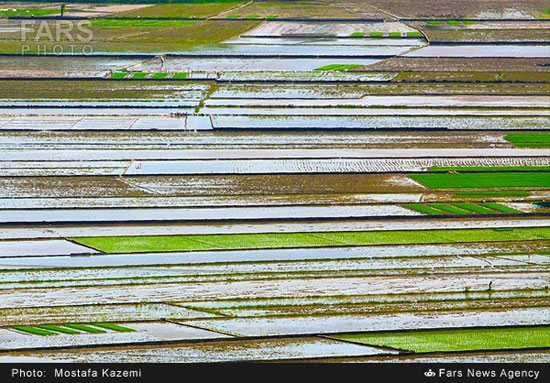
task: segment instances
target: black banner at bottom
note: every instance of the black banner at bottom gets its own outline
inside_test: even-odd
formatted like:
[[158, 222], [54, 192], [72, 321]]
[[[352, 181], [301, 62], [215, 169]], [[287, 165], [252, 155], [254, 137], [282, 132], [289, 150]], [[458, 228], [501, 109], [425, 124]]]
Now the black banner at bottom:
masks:
[[[98, 364], [94, 363], [86, 364], [43, 363], [31, 364], [0, 364], [0, 382], [55, 381], [95, 382], [100, 381], [125, 381], [138, 382], [160, 379], [165, 382], [167, 377], [182, 377], [177, 380], [186, 380], [193, 377], [213, 377], [213, 373], [235, 374], [239, 375], [226, 375], [227, 378], [246, 380], [250, 378], [256, 380], [266, 378], [278, 378], [287, 379], [298, 376], [287, 374], [292, 373], [307, 374], [308, 380], [318, 376], [324, 379], [333, 379], [352, 378], [347, 374], [354, 373], [354, 379], [370, 381], [380, 381], [390, 379], [400, 382], [416, 381], [425, 382], [549, 382], [549, 364], [537, 363], [530, 364], [510, 363], [497, 364], [491, 363], [442, 363], [438, 364], [398, 363], [332, 364], [288, 363], [243, 363], [179, 364], [175, 363], [163, 364], [120, 364], [112, 363]], [[258, 373], [269, 373], [269, 375], [258, 375]]]

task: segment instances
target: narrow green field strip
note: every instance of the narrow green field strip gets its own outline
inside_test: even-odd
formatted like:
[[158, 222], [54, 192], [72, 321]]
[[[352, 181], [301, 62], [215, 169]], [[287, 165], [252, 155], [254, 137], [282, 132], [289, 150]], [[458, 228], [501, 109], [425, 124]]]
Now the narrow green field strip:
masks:
[[410, 174], [409, 177], [415, 181], [429, 188], [442, 189], [481, 188], [497, 188], [501, 187], [506, 188], [516, 187], [521, 188], [530, 188], [534, 187], [541, 188], [550, 188], [550, 177], [548, 173], [544, 172], [483, 172], [479, 173], [424, 173]]
[[131, 328], [112, 323], [93, 323], [93, 326], [118, 332], [135, 332], [135, 330], [131, 329]]
[[500, 167], [496, 166], [484, 167], [486, 166], [460, 167], [440, 167], [436, 166], [430, 168], [429, 171], [442, 171], [465, 172], [498, 172], [521, 171], [537, 171], [546, 172], [550, 171], [550, 166], [504, 166]]
[[517, 328], [473, 329], [434, 330], [426, 331], [412, 331], [393, 333], [337, 335], [331, 338], [376, 346], [389, 347], [416, 352], [442, 352], [511, 349], [538, 348], [550, 347], [550, 327], [522, 327]]
[[494, 210], [499, 212], [508, 213], [522, 213], [521, 211], [496, 203], [481, 203], [480, 205], [483, 207]]
[[77, 334], [81, 334], [81, 332], [70, 328], [56, 325], [44, 324], [43, 325], [39, 325], [35, 327], [59, 333], [73, 335]]
[[303, 248], [320, 247], [380, 245], [405, 244], [417, 244], [467, 242], [510, 241], [525, 240], [550, 239], [550, 228], [545, 227], [539, 228], [479, 229], [424, 230], [394, 231], [344, 232], [300, 233], [252, 234], [187, 235], [163, 236], [89, 237], [76, 237], [71, 240], [107, 253], [159, 252], [166, 251], [228, 250], [235, 249]]
[[324, 66], [314, 69], [316, 71], [343, 71], [350, 70], [361, 67], [361, 65], [357, 64], [330, 64], [325, 66]]
[[443, 215], [446, 213], [443, 211], [439, 210], [435, 208], [430, 205], [422, 204], [404, 204], [403, 207], [416, 211], [427, 214], [432, 215]]
[[529, 196], [529, 192], [521, 190], [490, 190], [486, 191], [458, 191], [453, 194], [459, 198], [483, 198], [488, 197], [486, 198], [494, 197], [498, 198], [513, 197], [525, 197]]
[[443, 203], [431, 203], [427, 204], [406, 204], [401, 206], [409, 209], [431, 215], [450, 215], [485, 214], [505, 213], [516, 214], [524, 213], [522, 211], [510, 208], [506, 206], [496, 203], [482, 203], [478, 204], [470, 203], [453, 203], [449, 204]]
[[546, 148], [550, 148], [550, 133], [510, 133], [505, 136], [505, 139], [512, 143], [517, 147], [523, 147]]
[[478, 205], [479, 204], [465, 203], [454, 203], [453, 205], [463, 209], [466, 210], [476, 213], [485, 214], [495, 213], [496, 212], [492, 209]]
[[23, 332], [35, 335], [46, 336], [57, 335], [57, 333], [55, 332], [40, 328], [32, 326], [26, 326], [18, 325], [16, 326], [12, 326], [13, 329]]
[[430, 205], [437, 209], [453, 214], [458, 215], [470, 214], [470, 212], [459, 207], [456, 207], [448, 204], [440, 203], [434, 203]]
[[155, 73], [150, 77], [154, 80], [164, 79], [168, 78], [169, 74], [167, 73]]
[[106, 331], [102, 329], [82, 324], [71, 323], [69, 324], [65, 324], [62, 326], [66, 327], [84, 332], [95, 334], [106, 333]]
[[129, 72], [114, 72], [110, 74], [109, 78], [114, 79], [124, 79], [128, 77], [129, 76]]

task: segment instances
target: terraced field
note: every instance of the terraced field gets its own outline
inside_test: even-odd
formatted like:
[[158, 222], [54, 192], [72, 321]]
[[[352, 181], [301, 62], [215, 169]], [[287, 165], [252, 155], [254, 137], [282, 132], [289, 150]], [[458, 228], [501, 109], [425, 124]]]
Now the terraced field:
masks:
[[513, 2], [428, 1], [404, 8], [402, 0], [329, 2], [205, 2], [198, 4], [112, 5], [68, 4], [66, 15], [88, 20], [94, 33], [93, 55], [11, 55], [21, 48], [12, 28], [30, 13], [34, 22], [55, 23], [53, 7], [27, 5], [0, 15], [0, 73], [0, 361], [141, 362], [281, 361], [550, 362], [550, 123], [550, 57], [543, 1]]

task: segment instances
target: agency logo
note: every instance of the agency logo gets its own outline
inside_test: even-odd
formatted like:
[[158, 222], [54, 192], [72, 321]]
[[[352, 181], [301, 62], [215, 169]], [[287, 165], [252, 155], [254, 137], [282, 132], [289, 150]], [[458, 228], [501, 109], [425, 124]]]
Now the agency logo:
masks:
[[93, 47], [89, 44], [93, 39], [93, 32], [90, 28], [91, 25], [89, 21], [57, 20], [22, 20], [20, 26], [21, 54], [29, 53], [40, 54], [44, 55], [49, 54], [59, 55], [66, 54], [93, 54]]
[[424, 375], [427, 377], [433, 377], [437, 374], [431, 369], [428, 369], [430, 370], [424, 372]]

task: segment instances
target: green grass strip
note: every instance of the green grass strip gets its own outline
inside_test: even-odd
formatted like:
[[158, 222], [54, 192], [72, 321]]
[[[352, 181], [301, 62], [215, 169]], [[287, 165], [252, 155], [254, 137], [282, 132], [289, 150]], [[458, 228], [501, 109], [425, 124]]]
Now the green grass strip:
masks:
[[416, 211], [427, 214], [432, 215], [442, 215], [446, 213], [442, 211], [434, 208], [429, 205], [423, 204], [404, 204], [403, 207]]
[[12, 326], [12, 328], [22, 332], [38, 335], [44, 336], [59, 335], [55, 332], [54, 332], [44, 329], [38, 327], [17, 325], [18, 326]]
[[512, 143], [517, 147], [531, 147], [550, 148], [550, 133], [510, 133], [505, 136], [505, 139]]
[[453, 205], [463, 209], [466, 210], [473, 212], [482, 214], [486, 214], [495, 213], [495, 211], [491, 209], [486, 208], [476, 204], [468, 203], [455, 203]]
[[370, 345], [389, 347], [416, 352], [444, 352], [476, 350], [517, 349], [529, 348], [550, 347], [550, 327], [541, 327], [500, 328], [492, 329], [462, 329], [442, 330], [414, 331], [386, 333], [339, 335], [332, 338]]
[[429, 20], [425, 22], [429, 25], [435, 26], [439, 26], [443, 24], [442, 21], [438, 20]]
[[96, 334], [102, 333], [106, 333], [106, 331], [102, 330], [102, 329], [82, 324], [76, 324], [73, 323], [69, 324], [64, 324], [63, 326], [84, 332]]
[[136, 331], [132, 329], [127, 327], [112, 323], [93, 323], [94, 326], [118, 332], [134, 332]]
[[384, 33], [382, 32], [370, 32], [369, 35], [371, 38], [382, 38], [384, 37]]
[[187, 77], [187, 73], [183, 72], [176, 72], [178, 73], [174, 73], [172, 78], [175, 79], [186, 79]]
[[456, 20], [447, 20], [447, 24], [454, 26], [458, 26], [460, 25], [460, 21]]
[[110, 76], [109, 78], [114, 79], [123, 79], [127, 77], [129, 73], [127, 72], [113, 72]]
[[330, 65], [323, 66], [315, 69], [315, 71], [341, 71], [350, 70], [361, 67], [363, 65], [357, 64], [328, 64]]
[[407, 32], [406, 35], [408, 37], [413, 37], [418, 38], [422, 37], [422, 34], [420, 32], [416, 31], [411, 31], [413, 32]]
[[80, 332], [73, 329], [59, 326], [55, 325], [45, 324], [37, 326], [39, 328], [59, 333], [74, 335], [75, 334], [80, 334]]
[[402, 37], [402, 33], [400, 32], [389, 32], [388, 35], [389, 38], [400, 38]]
[[490, 229], [419, 230], [401, 231], [334, 232], [302, 233], [231, 234], [203, 235], [184, 235], [162, 236], [81, 237], [71, 238], [75, 242], [97, 249], [106, 253], [124, 253], [176, 251], [217, 250], [246, 249], [301, 248], [404, 244], [421, 244], [438, 243], [506, 241], [550, 239], [550, 227], [534, 228], [516, 228], [504, 230]]
[[431, 206], [435, 208], [443, 211], [447, 213], [458, 215], [469, 214], [470, 212], [461, 208], [452, 206], [448, 204], [440, 203], [432, 203]]
[[168, 73], [163, 72], [161, 73], [157, 73], [153, 74], [152, 79], [166, 79], [168, 77]]
[[429, 188], [442, 189], [481, 188], [509, 188], [513, 187], [524, 188], [530, 188], [534, 187], [545, 188], [550, 188], [550, 176], [544, 172], [496, 172], [494, 173], [484, 172], [478, 173], [424, 173], [410, 174], [409, 177], [415, 181]]
[[144, 72], [134, 72], [131, 78], [134, 79], [145, 79], [148, 75], [148, 73]]
[[481, 206], [497, 211], [505, 213], [522, 213], [522, 211], [515, 209], [496, 203], [480, 203], [480, 207]]
[[489, 190], [487, 191], [458, 191], [454, 193], [455, 196], [461, 198], [474, 198], [495, 197], [526, 197], [529, 195], [529, 191], [519, 190]]
[[365, 37], [365, 32], [361, 32], [357, 31], [358, 32], [353, 32], [350, 36], [350, 37], [355, 38], [360, 38]]

